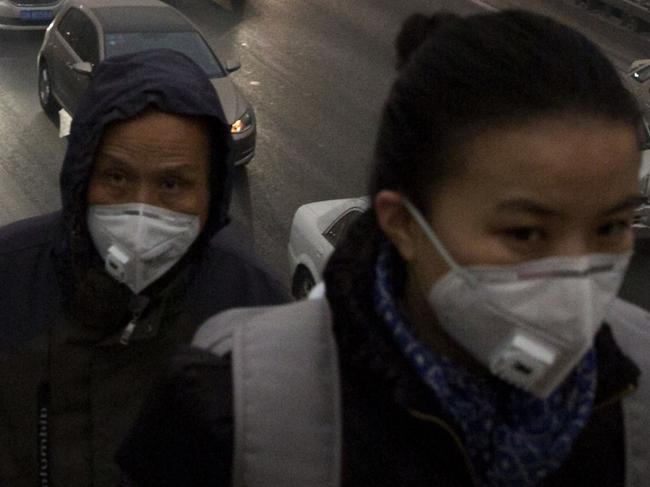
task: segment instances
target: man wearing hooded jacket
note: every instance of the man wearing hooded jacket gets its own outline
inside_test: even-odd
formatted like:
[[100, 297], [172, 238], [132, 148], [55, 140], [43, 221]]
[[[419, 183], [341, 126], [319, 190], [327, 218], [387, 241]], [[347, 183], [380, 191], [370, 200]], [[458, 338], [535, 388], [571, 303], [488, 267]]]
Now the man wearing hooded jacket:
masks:
[[188, 58], [172, 51], [159, 50], [112, 58], [98, 65], [74, 119], [61, 175], [62, 210], [0, 228], [0, 486], [113, 486], [120, 477], [113, 460], [115, 450], [130, 427], [157, 374], [177, 348], [189, 342], [200, 322], [226, 308], [285, 302], [285, 290], [251, 257], [242, 255], [217, 234], [226, 224], [231, 185], [231, 168], [228, 155], [228, 132], [217, 96], [206, 75]]

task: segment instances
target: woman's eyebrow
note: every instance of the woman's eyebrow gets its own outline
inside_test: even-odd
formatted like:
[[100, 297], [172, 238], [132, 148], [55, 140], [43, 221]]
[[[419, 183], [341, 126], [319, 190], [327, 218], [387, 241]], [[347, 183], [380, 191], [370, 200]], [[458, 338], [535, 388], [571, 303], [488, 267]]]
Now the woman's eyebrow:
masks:
[[532, 214], [536, 216], [558, 216], [561, 212], [555, 209], [551, 208], [532, 200], [524, 198], [516, 198], [507, 200], [500, 202], [497, 206], [497, 211], [524, 213]]
[[[507, 200], [500, 202], [497, 206], [497, 211], [524, 213], [531, 214], [537, 216], [557, 216], [562, 213], [555, 209], [546, 206], [535, 201], [524, 198], [514, 198], [516, 199]], [[623, 211], [627, 211], [635, 208], [641, 204], [645, 199], [639, 194], [634, 194], [625, 198], [615, 205], [600, 212], [601, 216], [609, 216]]]
[[601, 212], [602, 216], [607, 216], [621, 212], [630, 210], [634, 209], [642, 204], [646, 199], [640, 194], [635, 194], [629, 196], [621, 201], [621, 202]]

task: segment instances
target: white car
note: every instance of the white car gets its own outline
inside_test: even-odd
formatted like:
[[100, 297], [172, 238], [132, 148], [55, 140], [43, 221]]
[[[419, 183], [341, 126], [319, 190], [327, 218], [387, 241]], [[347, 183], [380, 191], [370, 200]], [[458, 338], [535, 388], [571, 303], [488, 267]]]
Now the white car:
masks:
[[628, 70], [627, 74], [623, 79], [624, 82], [629, 91], [633, 93], [638, 100], [643, 111], [647, 111], [650, 110], [650, 59], [641, 59], [633, 61]]
[[292, 293], [297, 300], [306, 297], [317, 282], [321, 280], [321, 274], [327, 261], [335, 246], [352, 222], [369, 207], [369, 199], [365, 197], [331, 200], [306, 204], [298, 208], [293, 219], [288, 247], [290, 270], [292, 277]]
[[641, 182], [641, 190], [650, 196], [650, 186], [647, 181], [650, 170], [650, 128], [648, 124], [650, 121], [650, 59], [640, 59], [633, 62], [622, 79], [626, 87], [636, 98], [639, 106], [644, 113], [643, 122], [639, 128], [639, 136], [641, 144], [642, 156], [642, 164], [640, 176]]
[[639, 188], [642, 194], [649, 198], [650, 198], [650, 127], [648, 124], [648, 120], [650, 120], [650, 110], [644, 114], [641, 122], [641, 126], [639, 129], [639, 137], [641, 145], [642, 157], [639, 175]]
[[0, 0], [0, 29], [21, 30], [31, 30], [44, 29], [51, 23], [64, 0]]

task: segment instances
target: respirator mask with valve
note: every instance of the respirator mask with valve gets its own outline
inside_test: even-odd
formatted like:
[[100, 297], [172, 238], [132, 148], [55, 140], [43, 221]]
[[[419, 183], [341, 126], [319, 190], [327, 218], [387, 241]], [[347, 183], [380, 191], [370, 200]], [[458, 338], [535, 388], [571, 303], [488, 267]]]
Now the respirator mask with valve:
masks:
[[591, 347], [607, 310], [619, 290], [631, 253], [549, 257], [514, 265], [461, 267], [450, 255], [421, 214], [408, 200], [404, 200], [404, 205], [425, 233], [440, 255], [450, 267], [450, 271], [433, 284], [428, 295], [428, 300], [436, 315], [441, 328], [495, 376], [542, 399], [547, 398], [566, 378]]
[[113, 278], [126, 285], [137, 294], [166, 273], [179, 261], [199, 235], [200, 223], [198, 216], [181, 213], [141, 203], [130, 203], [113, 205], [94, 205], [89, 207], [87, 219], [88, 229], [95, 247], [104, 261], [106, 270]]

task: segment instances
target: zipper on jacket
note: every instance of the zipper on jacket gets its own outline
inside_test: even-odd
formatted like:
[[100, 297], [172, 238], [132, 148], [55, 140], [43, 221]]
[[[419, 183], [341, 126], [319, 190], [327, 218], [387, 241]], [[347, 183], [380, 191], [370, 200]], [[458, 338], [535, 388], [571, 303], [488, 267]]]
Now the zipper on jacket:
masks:
[[145, 296], [135, 295], [129, 304], [129, 308], [132, 313], [132, 318], [122, 332], [119, 340], [122, 345], [128, 345], [131, 337], [143, 312], [149, 303], [149, 299]]
[[41, 487], [47, 487], [51, 485], [50, 472], [50, 456], [49, 433], [50, 383], [42, 381], [37, 390], [37, 426], [38, 424], [37, 437], [38, 475], [39, 479], [38, 485]]
[[121, 345], [128, 345], [130, 339], [135, 329], [136, 323], [140, 316], [135, 313], [132, 319], [124, 329], [121, 335], [120, 340]]
[[409, 413], [416, 419], [427, 422], [432, 423], [441, 428], [448, 433], [461, 453], [465, 464], [471, 478], [472, 482], [475, 487], [479, 487], [480, 484], [476, 473], [470, 459], [469, 454], [465, 448], [460, 438], [451, 427], [444, 421], [437, 417], [429, 415], [413, 409], [409, 409]]

